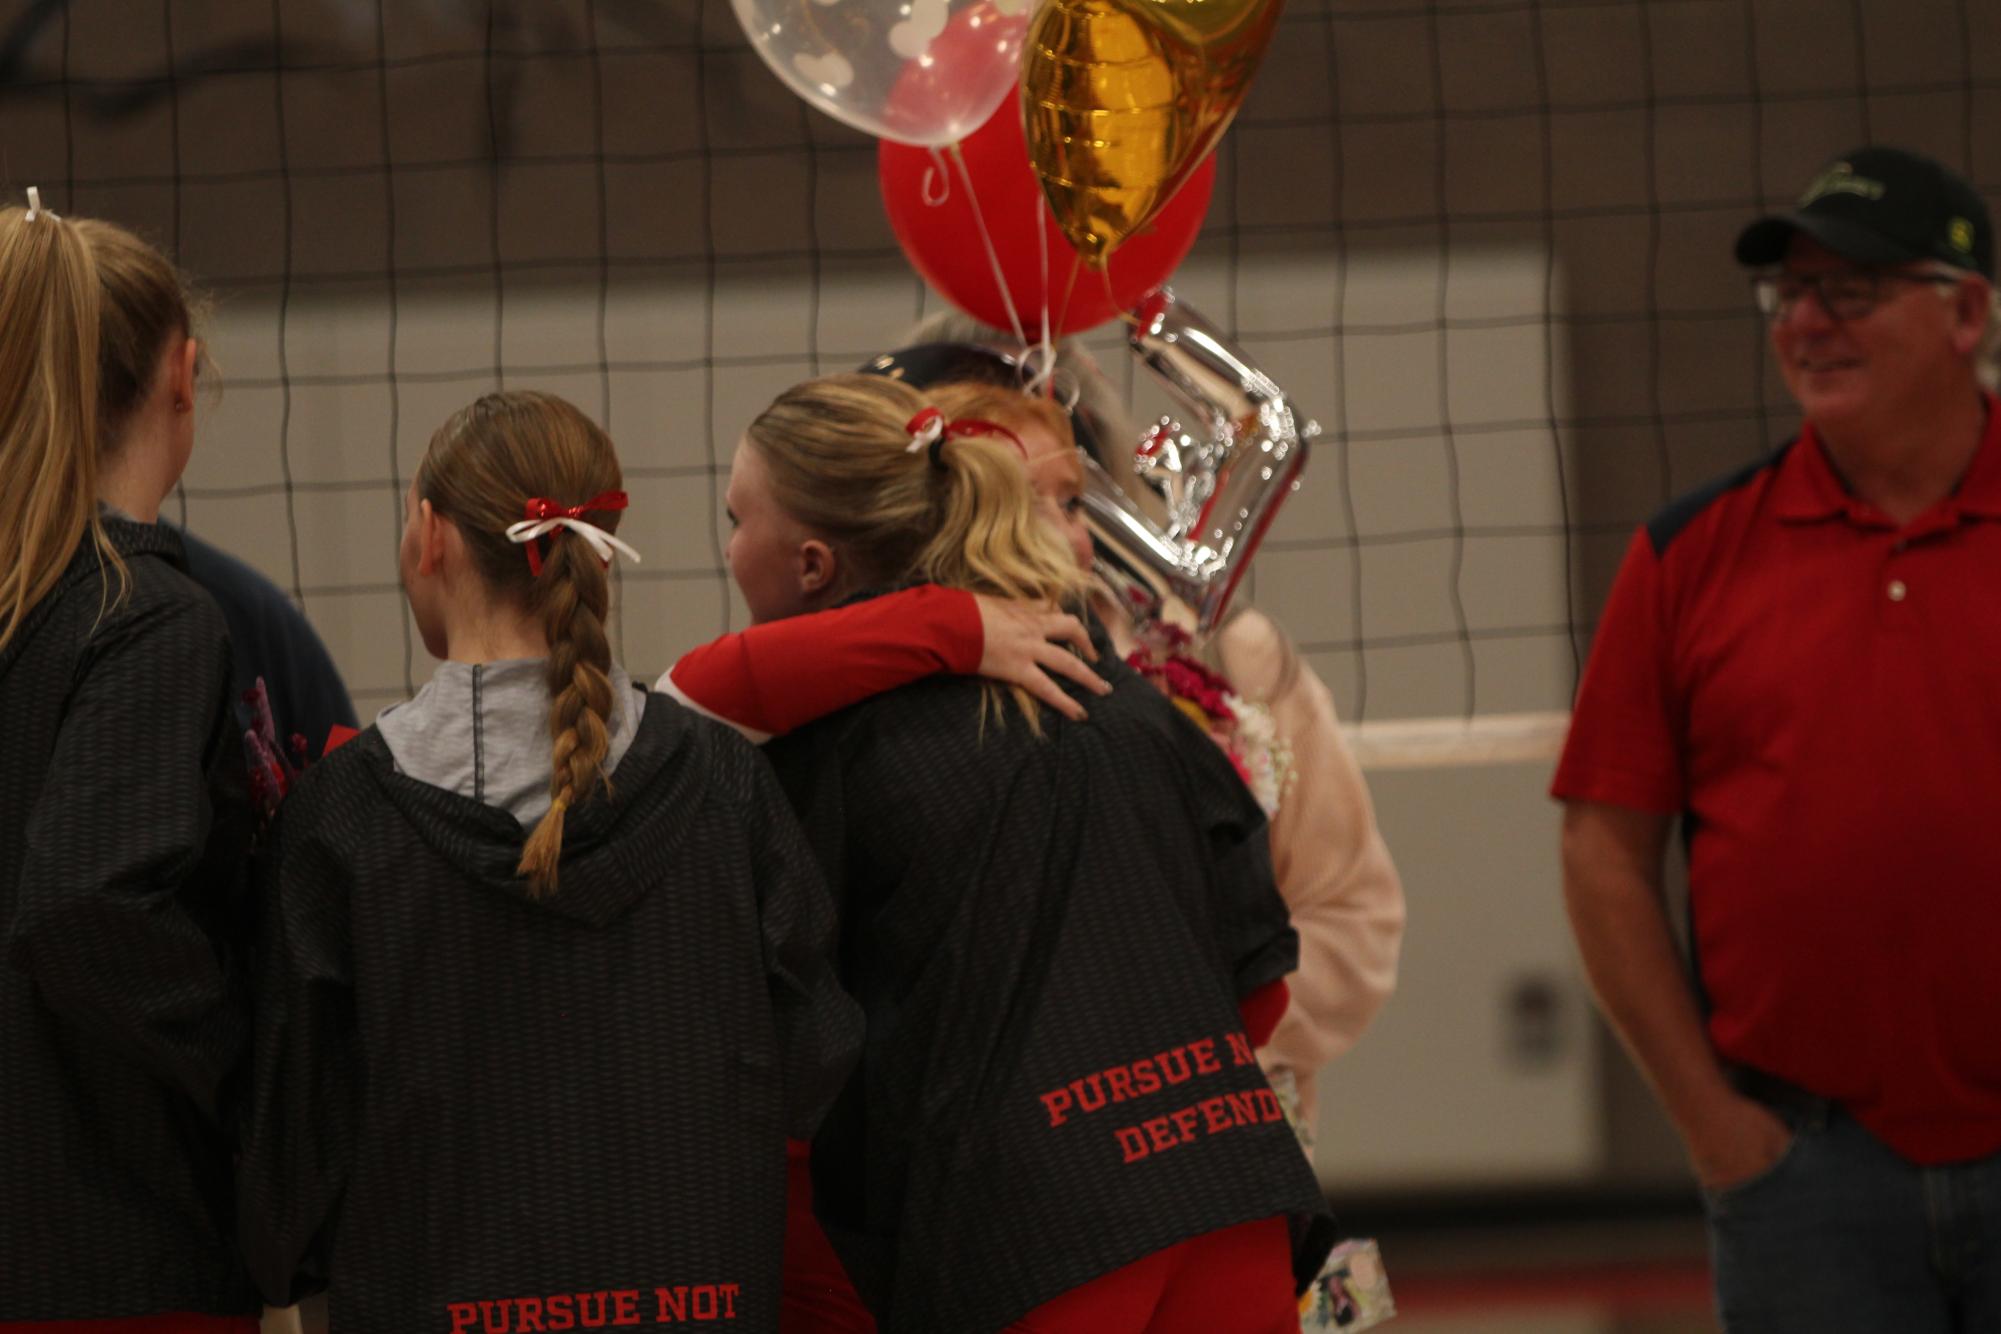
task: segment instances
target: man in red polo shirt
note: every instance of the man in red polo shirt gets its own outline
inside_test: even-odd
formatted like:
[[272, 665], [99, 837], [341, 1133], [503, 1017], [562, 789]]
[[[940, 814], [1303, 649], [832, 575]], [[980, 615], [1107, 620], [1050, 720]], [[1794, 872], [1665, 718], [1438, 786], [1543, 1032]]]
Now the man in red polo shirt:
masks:
[[[2001, 1332], [2001, 417], [1975, 370], [1993, 329], [1994, 244], [1989, 213], [1967, 182], [1925, 157], [1868, 147], [1830, 164], [1792, 212], [1756, 221], [1739, 238], [1786, 383], [1806, 419], [1798, 438], [1759, 463], [1672, 503], [1634, 536], [1600, 623], [1552, 792], [1566, 803], [1563, 850], [1569, 914], [1597, 996], [1681, 1132], [1709, 1206], [1719, 1305], [1730, 1334]], [[1678, 816], [1688, 845], [1695, 982], [1673, 946], [1661, 892], [1663, 847]]]

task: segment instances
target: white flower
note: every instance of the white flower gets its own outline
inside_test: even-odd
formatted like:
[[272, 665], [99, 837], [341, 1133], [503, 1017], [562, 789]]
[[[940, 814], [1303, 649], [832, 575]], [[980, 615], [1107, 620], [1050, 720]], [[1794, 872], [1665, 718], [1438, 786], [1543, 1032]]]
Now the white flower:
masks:
[[1277, 813], [1293, 772], [1291, 750], [1280, 738], [1270, 710], [1266, 705], [1249, 701], [1231, 692], [1224, 697], [1236, 719], [1228, 747], [1246, 775], [1249, 787], [1269, 818]]

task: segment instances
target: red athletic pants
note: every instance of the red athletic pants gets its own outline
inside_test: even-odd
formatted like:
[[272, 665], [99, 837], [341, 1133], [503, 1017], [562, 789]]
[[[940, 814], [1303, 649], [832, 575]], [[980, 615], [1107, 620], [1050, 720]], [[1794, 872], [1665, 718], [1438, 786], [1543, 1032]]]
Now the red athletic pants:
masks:
[[1050, 1300], [1008, 1328], [1007, 1334], [1299, 1334], [1300, 1319], [1294, 1298], [1287, 1221], [1279, 1216], [1203, 1234], [1154, 1253]]
[[185, 1313], [170, 1313], [147, 1316], [80, 1320], [0, 1322], [0, 1332], [7, 1334], [258, 1334], [259, 1322], [255, 1316], [228, 1317]]
[[[1296, 1334], [1300, 1326], [1293, 1291], [1288, 1230], [1284, 1218], [1271, 1218], [1207, 1233], [1163, 1249], [1054, 1298], [1009, 1327], [1006, 1334]], [[860, 1301], [811, 1210], [810, 1175], [804, 1154], [791, 1157], [790, 1211], [784, 1261], [781, 1334], [875, 1334], [876, 1323]]]
[[[1272, 1218], [1200, 1235], [1152, 1254], [1057, 1297], [1010, 1326], [1006, 1334], [1299, 1334], [1299, 1315], [1294, 1301], [1288, 1229], [1284, 1218]], [[789, 1185], [780, 1334], [876, 1334], [876, 1326], [813, 1214], [808, 1144], [788, 1144]], [[1282, 978], [1267, 984], [1239, 1002], [1246, 1034], [1254, 1047], [1266, 1043], [1288, 1005], [1289, 989]]]

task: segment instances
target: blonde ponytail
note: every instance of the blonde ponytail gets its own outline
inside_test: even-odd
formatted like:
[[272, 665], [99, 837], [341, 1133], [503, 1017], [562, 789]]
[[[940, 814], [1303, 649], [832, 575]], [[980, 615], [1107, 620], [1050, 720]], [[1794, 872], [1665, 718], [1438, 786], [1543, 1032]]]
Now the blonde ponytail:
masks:
[[105, 586], [107, 603], [124, 596], [130, 576], [97, 517], [100, 465], [118, 445], [124, 427], [154, 381], [170, 335], [191, 336], [196, 299], [179, 273], [159, 252], [129, 232], [105, 222], [11, 208], [0, 210], [0, 479], [0, 546], [9, 556], [0, 566], [0, 649], [5, 647], [28, 614], [55, 586], [87, 532], [117, 591]]
[[[1064, 605], [1081, 602], [1085, 579], [1059, 537], [1039, 518], [1018, 442], [1000, 431], [945, 435], [937, 444], [913, 450], [909, 424], [931, 404], [923, 393], [899, 381], [867, 375], [835, 375], [805, 382], [781, 394], [746, 430], [748, 446], [758, 451], [779, 507], [836, 548], [845, 573], [843, 592], [920, 581], [997, 596]], [[1016, 690], [1016, 705], [1031, 727], [1039, 730], [1039, 712], [1032, 695]]]
[[88, 530], [101, 556], [124, 586], [125, 568], [97, 522], [98, 354], [101, 296], [94, 258], [74, 225], [44, 210], [29, 221], [25, 208], [0, 209], [0, 385], [0, 529], [6, 560], [0, 563], [0, 649], [5, 647], [32, 609], [53, 589]]

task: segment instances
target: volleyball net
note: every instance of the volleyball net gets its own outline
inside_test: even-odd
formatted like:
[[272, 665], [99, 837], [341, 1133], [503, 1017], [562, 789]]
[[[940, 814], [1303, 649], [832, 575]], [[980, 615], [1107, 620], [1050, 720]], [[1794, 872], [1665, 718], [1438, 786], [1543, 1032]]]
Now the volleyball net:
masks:
[[[640, 677], [746, 617], [722, 564], [722, 489], [741, 427], [789, 382], [862, 364], [940, 306], [903, 261], [879, 205], [874, 142], [810, 111], [762, 68], [721, 0], [9, 0], [0, 16], [0, 183], [39, 186], [52, 208], [129, 224], [176, 256], [216, 297], [208, 332], [224, 389], [205, 404], [196, 457], [168, 515], [244, 557], [292, 592], [328, 642], [364, 715], [408, 693], [427, 672], [395, 579], [403, 493], [433, 429], [484, 390], [531, 386], [564, 394], [605, 424], [619, 444], [634, 504], [621, 531], [647, 558], [619, 575], [616, 651]], [[1253, 567], [1247, 589], [1328, 682], [1367, 764], [1455, 764], [1550, 754], [1611, 572], [1633, 527], [1669, 497], [1776, 444], [1792, 421], [1729, 243], [1744, 220], [1788, 197], [1832, 151], [1867, 140], [1902, 143], [1960, 167], [1991, 194], [2001, 175], [2001, 9], [1967, 0], [1293, 0], [1247, 104], [1222, 144], [1208, 222], [1173, 284], [1322, 427], [1303, 477]], [[1160, 407], [1113, 326], [1085, 340], [1144, 422]]]

